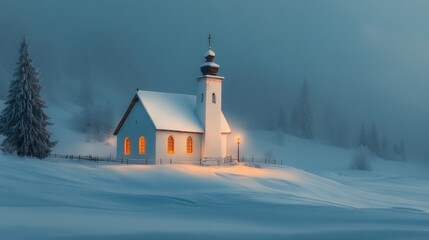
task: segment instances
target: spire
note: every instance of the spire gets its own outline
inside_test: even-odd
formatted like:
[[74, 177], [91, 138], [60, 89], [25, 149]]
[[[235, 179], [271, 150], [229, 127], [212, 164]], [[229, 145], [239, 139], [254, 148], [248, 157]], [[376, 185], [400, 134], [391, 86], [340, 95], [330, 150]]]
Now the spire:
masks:
[[219, 65], [213, 62], [214, 56], [215, 58], [215, 53], [211, 48], [211, 41], [212, 37], [211, 34], [209, 34], [208, 39], [208, 50], [204, 55], [205, 59], [206, 59], [205, 63], [200, 66], [200, 70], [203, 75], [217, 75], [217, 73], [219, 69]]

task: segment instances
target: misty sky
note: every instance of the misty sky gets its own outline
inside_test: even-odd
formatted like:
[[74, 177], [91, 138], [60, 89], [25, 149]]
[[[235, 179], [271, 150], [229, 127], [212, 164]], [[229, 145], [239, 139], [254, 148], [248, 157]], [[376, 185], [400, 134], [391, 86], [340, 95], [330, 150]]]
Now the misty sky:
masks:
[[24, 35], [28, 38], [32, 55], [41, 72], [47, 102], [67, 109], [79, 97], [82, 87], [90, 84], [98, 100], [112, 102], [118, 120], [137, 89], [194, 94], [196, 77], [206, 49], [208, 32], [213, 34], [213, 48], [217, 54], [215, 61], [221, 65], [219, 74], [225, 77], [223, 88], [223, 109], [228, 118], [241, 122], [247, 128], [269, 128], [273, 126], [280, 106], [285, 108], [289, 117], [303, 80], [308, 82], [317, 131], [321, 131], [318, 125], [328, 104], [333, 105], [340, 116], [348, 116], [352, 133], [356, 134], [362, 123], [369, 124], [375, 122], [381, 134], [387, 134], [393, 141], [404, 136], [409, 151], [428, 157], [429, 112], [428, 103], [429, 77], [429, 1], [342, 1], [241, 1], [210, 1], [196, 0], [192, 1], [84, 0], [65, 1], [45, 0], [32, 1], [0, 0], [0, 95], [4, 96], [18, 57], [18, 47]]

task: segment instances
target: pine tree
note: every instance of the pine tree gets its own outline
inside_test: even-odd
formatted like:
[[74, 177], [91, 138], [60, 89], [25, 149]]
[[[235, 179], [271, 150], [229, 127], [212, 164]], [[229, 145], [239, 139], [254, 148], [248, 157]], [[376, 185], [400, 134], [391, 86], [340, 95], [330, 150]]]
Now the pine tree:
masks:
[[368, 147], [372, 152], [378, 156], [380, 156], [380, 145], [378, 133], [377, 129], [374, 123], [372, 124], [371, 133], [368, 140], [369, 140]]
[[47, 107], [41, 97], [41, 86], [39, 80], [39, 76], [38, 69], [34, 66], [28, 50], [28, 44], [24, 38], [20, 48], [20, 55], [16, 70], [14, 75], [15, 79], [10, 84], [7, 101], [5, 102], [6, 106], [2, 113], [0, 120], [2, 125], [0, 132], [6, 137], [1, 146], [4, 152], [11, 153], [15, 153], [19, 156], [24, 157], [24, 156], [35, 157], [42, 159], [48, 156], [52, 148], [56, 143], [50, 140], [51, 135], [46, 129], [49, 124], [48, 117], [43, 110]]
[[368, 138], [366, 132], [365, 125], [362, 125], [361, 128], [358, 140], [358, 147], [362, 146], [364, 147], [368, 147], [368, 140], [367, 140]]
[[348, 122], [346, 117], [344, 117], [337, 125], [335, 140], [335, 145], [340, 147], [347, 148], [349, 147], [349, 127]]
[[329, 141], [331, 144], [336, 145], [336, 132], [334, 120], [334, 110], [332, 104], [330, 104], [325, 108], [324, 119], [324, 125], [325, 139]]
[[395, 156], [400, 154], [400, 149], [397, 144], [396, 141], [393, 145], [393, 152]]
[[287, 120], [286, 113], [283, 107], [282, 106], [279, 110], [278, 114], [277, 125], [277, 129], [285, 133], [287, 132]]
[[407, 154], [406, 153], [404, 140], [402, 139], [401, 138], [401, 142], [399, 147], [400, 157], [402, 161], [405, 161], [406, 159]]
[[5, 81], [3, 77], [4, 71], [3, 72], [1, 66], [0, 68], [0, 99], [2, 100], [6, 100], [7, 90]]
[[381, 157], [386, 158], [384, 159], [389, 159], [391, 155], [391, 149], [389, 141], [386, 135], [384, 135], [382, 139], [381, 146]]
[[291, 124], [296, 135], [309, 139], [313, 138], [313, 124], [312, 113], [308, 98], [308, 88], [307, 83], [308, 82], [304, 81], [299, 99], [297, 104], [293, 110], [292, 115], [292, 124]]

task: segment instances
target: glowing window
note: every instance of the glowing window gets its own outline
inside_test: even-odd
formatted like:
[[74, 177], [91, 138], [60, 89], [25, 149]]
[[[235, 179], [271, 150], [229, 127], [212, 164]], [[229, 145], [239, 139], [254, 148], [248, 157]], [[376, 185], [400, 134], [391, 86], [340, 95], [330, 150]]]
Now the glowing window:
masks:
[[146, 143], [144, 135], [143, 137], [142, 135], [139, 139], [139, 154], [145, 154], [146, 152]]
[[193, 141], [192, 137], [189, 136], [187, 139], [186, 150], [187, 153], [193, 153]]
[[124, 141], [124, 153], [125, 155], [129, 155], [131, 152], [131, 141], [129, 137], [126, 137]]
[[212, 103], [216, 103], [216, 97], [215, 93], [212, 93]]
[[168, 154], [174, 154], [174, 140], [172, 136], [169, 136], [168, 139], [168, 149], [167, 147], [168, 151]]

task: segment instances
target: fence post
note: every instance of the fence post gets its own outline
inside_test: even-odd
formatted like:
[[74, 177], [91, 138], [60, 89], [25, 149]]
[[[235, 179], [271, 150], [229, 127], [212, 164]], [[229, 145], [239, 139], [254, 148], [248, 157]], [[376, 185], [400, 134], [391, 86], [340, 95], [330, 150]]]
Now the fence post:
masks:
[[267, 159], [265, 157], [265, 165], [267, 163]]
[[162, 165], [162, 158], [160, 158], [160, 165]]
[[284, 165], [282, 164], [283, 160], [281, 158], [281, 165]]
[[202, 165], [202, 158], [200, 158], [200, 165]]
[[123, 164], [123, 157], [121, 157], [121, 164]]
[[172, 164], [172, 159], [170, 157], [170, 164]]
[[254, 161], [254, 156], [252, 154], [252, 164]]
[[148, 163], [148, 159], [146, 157], [146, 166]]

